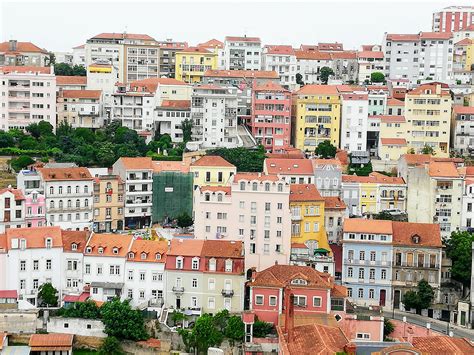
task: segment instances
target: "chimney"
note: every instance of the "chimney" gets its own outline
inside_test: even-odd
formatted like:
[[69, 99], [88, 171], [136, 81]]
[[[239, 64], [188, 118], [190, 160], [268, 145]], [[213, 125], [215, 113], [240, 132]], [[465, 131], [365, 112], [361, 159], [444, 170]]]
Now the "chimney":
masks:
[[284, 292], [285, 298], [285, 332], [287, 335], [287, 343], [289, 344], [293, 342], [294, 332], [294, 296], [289, 288], [286, 288]]
[[9, 40], [9, 50], [12, 51], [16, 51], [17, 49], [17, 40]]

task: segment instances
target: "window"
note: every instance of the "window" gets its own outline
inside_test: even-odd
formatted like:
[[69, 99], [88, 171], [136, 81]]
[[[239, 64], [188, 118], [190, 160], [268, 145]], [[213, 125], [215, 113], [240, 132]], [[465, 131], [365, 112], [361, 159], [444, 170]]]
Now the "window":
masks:
[[139, 277], [140, 281], [145, 281], [145, 272], [140, 272]]
[[382, 269], [381, 272], [381, 279], [386, 280], [387, 275], [387, 271], [386, 269]]
[[193, 258], [192, 261], [192, 269], [194, 270], [198, 270], [199, 268], [199, 259], [197, 258]]
[[313, 307], [321, 307], [321, 303], [322, 301], [321, 297], [313, 297]]
[[255, 298], [255, 305], [263, 305], [264, 303], [264, 296], [262, 295], [256, 295]]
[[359, 260], [364, 261], [365, 259], [365, 251], [360, 251], [359, 256]]
[[183, 258], [181, 257], [177, 257], [176, 260], [176, 269], [182, 269], [183, 267]]
[[369, 271], [369, 279], [374, 280], [375, 278], [375, 269], [371, 268]]
[[352, 288], [347, 288], [348, 293], [348, 297], [352, 298]]
[[210, 309], [214, 309], [215, 307], [215, 298], [213, 297], [209, 297], [208, 300], [208, 308]]
[[300, 307], [306, 307], [306, 296], [296, 295], [294, 297], [294, 305]]
[[233, 264], [232, 260], [228, 259], [225, 262], [225, 271], [228, 272], [232, 272], [233, 266]]
[[215, 280], [212, 278], [211, 277], [208, 281], [208, 289], [210, 290], [214, 290], [215, 288]]
[[276, 306], [277, 304], [277, 297], [275, 296], [269, 296], [269, 305], [272, 306]]
[[212, 258], [209, 261], [209, 271], [216, 271], [216, 259]]
[[198, 286], [198, 280], [195, 278], [193, 278], [192, 281], [192, 288], [197, 288]]
[[375, 251], [371, 251], [370, 254], [370, 261], [375, 261], [376, 259], [376, 253]]
[[353, 276], [353, 268], [351, 267], [348, 268], [347, 276], [348, 278], [352, 278]]
[[52, 240], [51, 238], [47, 238], [46, 241], [46, 243], [45, 244], [47, 249], [50, 249], [52, 246]]
[[128, 280], [133, 280], [133, 270], [129, 270], [128, 273]]
[[363, 298], [364, 296], [364, 290], [361, 288], [359, 288], [358, 291], [358, 298]]
[[365, 272], [364, 268], [359, 268], [359, 272], [358, 273], [359, 279], [364, 279], [365, 273]]

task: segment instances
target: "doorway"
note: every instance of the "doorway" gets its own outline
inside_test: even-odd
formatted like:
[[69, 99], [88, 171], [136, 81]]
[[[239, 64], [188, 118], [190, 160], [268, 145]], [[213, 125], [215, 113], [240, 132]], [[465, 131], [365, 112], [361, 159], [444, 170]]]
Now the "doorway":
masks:
[[384, 305], [385, 307], [386, 297], [386, 290], [383, 289], [381, 290], [380, 291], [379, 305], [383, 307]]

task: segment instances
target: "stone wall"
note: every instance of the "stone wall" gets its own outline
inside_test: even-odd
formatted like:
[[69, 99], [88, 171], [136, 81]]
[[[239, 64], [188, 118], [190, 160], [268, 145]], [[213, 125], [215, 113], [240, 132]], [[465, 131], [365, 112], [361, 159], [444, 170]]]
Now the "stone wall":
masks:
[[0, 313], [0, 332], [17, 333], [24, 333], [31, 334], [36, 332], [37, 328], [37, 310], [2, 310]]
[[47, 324], [47, 331], [53, 333], [63, 333], [72, 334], [91, 337], [96, 337], [103, 338], [107, 336], [104, 332], [105, 327], [102, 321], [98, 320], [75, 318], [50, 317]]

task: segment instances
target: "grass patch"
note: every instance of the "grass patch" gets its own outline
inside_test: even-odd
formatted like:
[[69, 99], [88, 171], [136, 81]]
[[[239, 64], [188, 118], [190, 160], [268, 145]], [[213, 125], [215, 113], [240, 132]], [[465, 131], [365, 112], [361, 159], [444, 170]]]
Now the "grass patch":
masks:
[[77, 350], [73, 350], [73, 355], [90, 355], [99, 354], [99, 352], [95, 350], [85, 349], [75, 349]]

